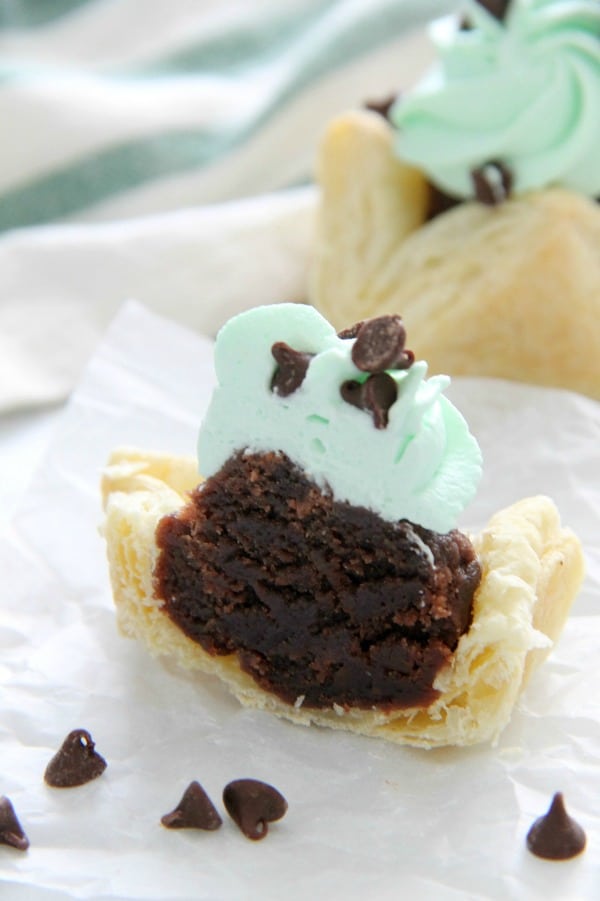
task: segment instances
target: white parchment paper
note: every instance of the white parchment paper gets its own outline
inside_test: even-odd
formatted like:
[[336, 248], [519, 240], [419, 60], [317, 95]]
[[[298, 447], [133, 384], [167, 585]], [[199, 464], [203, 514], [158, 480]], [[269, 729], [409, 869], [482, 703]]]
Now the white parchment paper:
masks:
[[[547, 664], [535, 674], [498, 746], [421, 752], [359, 737], [287, 724], [262, 713], [243, 710], [214, 679], [185, 676], [150, 658], [143, 648], [117, 634], [102, 541], [97, 531], [100, 518], [99, 473], [112, 447], [122, 444], [193, 454], [197, 429], [212, 387], [211, 344], [131, 303], [123, 308], [90, 364], [36, 478], [0, 546], [2, 604], [0, 611], [0, 794], [9, 795], [32, 845], [26, 854], [0, 845], [0, 897], [12, 901], [54, 901], [58, 899], [331, 899], [590, 899], [600, 897], [600, 465], [600, 405], [572, 394], [489, 380], [456, 380], [449, 391], [483, 446], [486, 472], [477, 501], [465, 513], [462, 526], [477, 528], [498, 508], [531, 493], [548, 493], [585, 544], [589, 575], [563, 635]], [[289, 811], [262, 842], [251, 843], [227, 818], [218, 832], [166, 831], [159, 817], [174, 807], [190, 780], [198, 779], [223, 813], [220, 794], [227, 781], [244, 776], [263, 779], [277, 786], [289, 801]], [[563, 791], [570, 811], [588, 832], [587, 852], [569, 863], [548, 863], [532, 857], [525, 848], [526, 831], [557, 790]], [[90, 730], [109, 767], [100, 779], [80, 788], [60, 791], [43, 785], [43, 771], [67, 732], [76, 727]]]

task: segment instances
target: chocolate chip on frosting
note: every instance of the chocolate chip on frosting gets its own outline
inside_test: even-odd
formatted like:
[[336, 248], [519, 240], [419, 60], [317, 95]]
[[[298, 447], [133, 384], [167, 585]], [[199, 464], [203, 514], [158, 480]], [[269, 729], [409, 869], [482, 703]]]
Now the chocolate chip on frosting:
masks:
[[581, 826], [569, 816], [566, 810], [562, 793], [555, 793], [551, 805], [547, 813], [534, 822], [527, 835], [527, 847], [535, 855], [542, 858], [554, 860], [565, 860], [576, 856], [584, 850], [586, 843], [586, 835]]
[[175, 809], [161, 818], [161, 823], [167, 828], [175, 829], [180, 828], [192, 828], [212, 831], [218, 829], [222, 824], [222, 819], [208, 796], [200, 784], [196, 781], [192, 781], [187, 788]]
[[389, 117], [390, 110], [399, 98], [398, 93], [393, 93], [385, 97], [375, 100], [367, 100], [364, 105], [366, 109], [376, 113], [387, 120]]
[[500, 21], [503, 21], [508, 11], [511, 0], [478, 0], [479, 4], [486, 9], [489, 13]]
[[357, 337], [359, 329], [360, 329], [364, 322], [364, 320], [362, 320], [346, 328], [337, 333], [337, 337], [343, 340], [353, 339]]
[[75, 787], [86, 783], [100, 776], [105, 770], [107, 765], [105, 759], [95, 749], [95, 744], [89, 732], [83, 729], [77, 729], [70, 732], [65, 739], [61, 747], [47, 765], [44, 777], [47, 784], [54, 787]]
[[429, 182], [429, 199], [426, 216], [426, 221], [430, 221], [440, 215], [460, 205], [462, 202], [459, 198], [451, 196], [443, 191], [433, 183]]
[[388, 369], [407, 369], [414, 361], [414, 356], [411, 351], [405, 351], [406, 332], [400, 316], [396, 315], [384, 315], [363, 322], [358, 329], [356, 338], [351, 354], [354, 364], [362, 371], [373, 373], [382, 372]]
[[491, 161], [476, 169], [472, 170], [471, 176], [475, 192], [476, 199], [483, 204], [491, 206], [499, 205], [510, 197], [513, 183], [513, 177], [509, 168], [500, 161]]
[[[492, 16], [502, 22], [506, 16], [511, 0], [477, 0], [481, 6], [485, 8]], [[460, 21], [460, 26], [461, 30], [470, 30], [474, 27], [471, 19], [468, 15], [464, 15]]]
[[296, 351], [284, 342], [277, 342], [272, 345], [271, 352], [278, 365], [271, 382], [271, 390], [280, 396], [285, 397], [295, 392], [301, 385], [306, 375], [313, 354]]
[[0, 799], [0, 844], [7, 845], [21, 851], [25, 851], [29, 846], [29, 841], [17, 817], [12, 804], [8, 797], [2, 796]]
[[372, 413], [375, 426], [378, 429], [386, 428], [388, 423], [388, 411], [396, 400], [398, 391], [396, 384], [392, 377], [384, 372], [379, 372], [369, 376], [363, 383], [353, 380], [348, 380], [341, 385], [341, 397], [347, 402], [361, 409]]
[[265, 837], [268, 831], [268, 823], [281, 819], [287, 811], [287, 802], [277, 789], [266, 783], [252, 779], [241, 779], [228, 783], [223, 792], [223, 800], [226, 810], [245, 836], [253, 840], [259, 840]]

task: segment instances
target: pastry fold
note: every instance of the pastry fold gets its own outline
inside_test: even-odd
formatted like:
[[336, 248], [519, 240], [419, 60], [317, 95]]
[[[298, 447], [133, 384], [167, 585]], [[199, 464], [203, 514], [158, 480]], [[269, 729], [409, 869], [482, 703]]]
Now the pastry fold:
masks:
[[162, 610], [163, 603], [154, 594], [153, 573], [158, 554], [154, 533], [161, 517], [179, 509], [199, 480], [194, 459], [147, 453], [125, 448], [112, 454], [101, 481], [105, 508], [104, 533], [119, 627], [124, 635], [141, 640], [154, 655], [173, 658], [182, 668], [218, 675], [244, 706], [262, 709], [306, 726], [312, 723], [426, 748], [449, 745], [465, 745], [496, 740], [508, 721], [516, 701], [531, 671], [545, 658], [560, 633], [583, 578], [584, 566], [580, 542], [570, 530], [561, 527], [556, 507], [550, 499], [541, 496], [525, 499], [495, 514], [481, 534], [471, 536], [482, 570], [482, 579], [474, 599], [472, 625], [459, 641], [452, 663], [438, 674], [434, 686], [441, 694], [428, 708], [417, 707], [389, 712], [337, 707], [324, 711], [288, 704], [261, 689], [239, 666], [236, 655], [212, 656], [187, 637]]
[[337, 327], [385, 313], [400, 313], [405, 323], [411, 348], [419, 359], [427, 359], [432, 373], [489, 376], [571, 389], [600, 399], [600, 204], [567, 190], [549, 189], [522, 195], [493, 208], [474, 202], [464, 203], [426, 222], [430, 190], [423, 174], [395, 159], [392, 129], [384, 119], [372, 112], [358, 111], [340, 116], [329, 125], [321, 145], [316, 168], [321, 194], [309, 294], [311, 302]]

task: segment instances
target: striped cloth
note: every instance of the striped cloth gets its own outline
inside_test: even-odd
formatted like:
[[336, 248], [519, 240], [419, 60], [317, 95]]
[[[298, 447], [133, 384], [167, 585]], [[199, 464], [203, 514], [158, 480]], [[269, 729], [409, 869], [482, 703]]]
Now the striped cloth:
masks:
[[59, 220], [94, 222], [141, 216], [273, 191], [309, 180], [316, 144], [325, 122], [337, 111], [399, 88], [411, 70], [404, 54], [408, 30], [458, 5], [445, 0], [187, 0], [0, 0], [0, 231]]
[[127, 297], [211, 336], [230, 315], [259, 303], [305, 300], [317, 194], [310, 180], [317, 143], [328, 120], [339, 112], [412, 83], [432, 54], [422, 26], [426, 20], [456, 7], [450, 0], [0, 0], [0, 414], [63, 401], [68, 396], [101, 335]]

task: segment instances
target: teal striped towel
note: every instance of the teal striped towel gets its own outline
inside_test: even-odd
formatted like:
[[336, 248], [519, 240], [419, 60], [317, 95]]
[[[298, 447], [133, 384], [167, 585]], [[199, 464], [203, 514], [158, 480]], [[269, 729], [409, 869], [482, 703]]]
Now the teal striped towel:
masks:
[[457, 4], [445, 0], [168, 0], [0, 0], [0, 231], [58, 220], [103, 221], [149, 214], [268, 192], [310, 180], [315, 147], [324, 124], [334, 113], [402, 86], [410, 68], [403, 41], [408, 31]]

